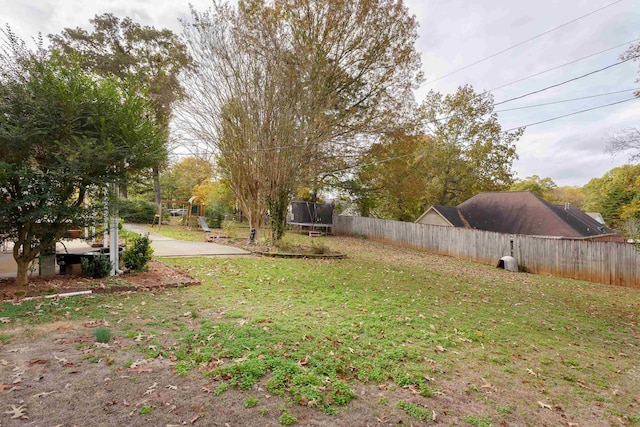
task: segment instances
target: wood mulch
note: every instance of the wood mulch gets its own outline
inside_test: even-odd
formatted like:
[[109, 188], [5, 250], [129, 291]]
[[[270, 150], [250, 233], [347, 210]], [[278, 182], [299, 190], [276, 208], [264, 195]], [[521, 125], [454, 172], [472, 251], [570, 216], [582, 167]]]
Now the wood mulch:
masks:
[[0, 279], [0, 300], [14, 300], [28, 297], [86, 291], [89, 290], [93, 293], [112, 293], [132, 291], [142, 291], [191, 286], [202, 283], [185, 272], [174, 268], [157, 260], [151, 260], [148, 271], [142, 272], [128, 272], [116, 277], [111, 277], [100, 279], [93, 279], [75, 275], [59, 275], [48, 277], [31, 277], [26, 287], [17, 286], [14, 278]]

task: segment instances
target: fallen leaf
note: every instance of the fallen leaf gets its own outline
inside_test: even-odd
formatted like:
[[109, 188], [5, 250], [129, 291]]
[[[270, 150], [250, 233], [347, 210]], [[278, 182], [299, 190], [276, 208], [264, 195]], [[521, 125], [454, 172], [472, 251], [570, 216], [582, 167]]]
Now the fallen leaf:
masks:
[[57, 393], [57, 391], [55, 390], [48, 392], [43, 392], [33, 395], [33, 397], [42, 398], [40, 397], [45, 397], [52, 394]]
[[439, 352], [446, 352], [446, 349], [440, 345], [439, 344], [436, 348], [436, 351]]
[[154, 371], [150, 368], [142, 367], [137, 367], [135, 368], [129, 368], [128, 371], [130, 372], [139, 373], [137, 374], [148, 372], [152, 372]]
[[11, 405], [11, 410], [4, 412], [4, 414], [7, 414], [12, 415], [10, 419], [28, 419], [28, 417], [26, 414], [26, 408], [23, 404], [17, 407], [15, 405]]
[[194, 424], [200, 417], [200, 413], [199, 413], [195, 415], [190, 421], [191, 424]]
[[146, 395], [151, 394], [156, 391], [156, 388], [158, 384], [155, 382], [149, 387], [148, 387], [144, 394]]
[[31, 366], [32, 366], [36, 364], [45, 364], [49, 362], [49, 360], [48, 359], [44, 359], [37, 358], [29, 360], [28, 364]]
[[551, 409], [553, 408], [549, 405], [544, 403], [544, 402], [539, 401], [537, 402], [540, 407], [544, 409]]
[[497, 392], [497, 388], [485, 379], [483, 378], [481, 378], [483, 382], [483, 384], [481, 387], [481, 388], [488, 389], [492, 391]]
[[93, 328], [98, 326], [102, 326], [106, 324], [107, 323], [103, 320], [94, 320], [84, 323], [84, 327], [89, 328]]

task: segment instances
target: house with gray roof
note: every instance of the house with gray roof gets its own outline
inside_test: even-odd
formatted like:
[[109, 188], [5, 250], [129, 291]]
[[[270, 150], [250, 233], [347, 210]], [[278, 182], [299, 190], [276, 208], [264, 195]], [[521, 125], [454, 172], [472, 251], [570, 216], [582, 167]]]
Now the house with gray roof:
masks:
[[467, 228], [503, 233], [560, 238], [602, 240], [625, 241], [620, 233], [599, 222], [579, 209], [566, 205], [554, 205], [528, 191], [516, 191], [514, 192], [491, 192], [481, 193], [455, 207], [445, 206], [432, 206], [415, 221], [416, 223]]

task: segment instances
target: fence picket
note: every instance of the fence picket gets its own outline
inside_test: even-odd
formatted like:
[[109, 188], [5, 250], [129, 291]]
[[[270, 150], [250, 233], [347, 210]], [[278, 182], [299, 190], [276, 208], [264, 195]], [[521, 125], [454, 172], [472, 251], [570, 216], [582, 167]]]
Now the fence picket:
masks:
[[547, 274], [609, 284], [640, 288], [640, 255], [632, 244], [612, 242], [546, 238], [518, 235], [513, 235], [452, 227], [436, 226], [360, 217], [346, 216], [334, 216], [334, 232], [338, 234], [357, 234], [397, 242], [438, 253], [495, 265], [502, 256], [511, 255], [511, 244], [513, 240], [513, 254], [519, 265], [529, 272], [537, 274]]

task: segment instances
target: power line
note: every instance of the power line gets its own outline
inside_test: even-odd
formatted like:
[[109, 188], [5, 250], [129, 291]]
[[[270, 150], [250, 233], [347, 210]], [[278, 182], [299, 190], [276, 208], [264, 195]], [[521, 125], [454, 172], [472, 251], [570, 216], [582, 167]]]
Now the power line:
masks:
[[[548, 122], [594, 110], [628, 102], [639, 99], [634, 97], [629, 99], [603, 105], [582, 110], [567, 114], [520, 126], [511, 128], [503, 131], [504, 132], [508, 132]], [[375, 165], [416, 155], [416, 152], [405, 154], [392, 157], [363, 164], [351, 166], [330, 171], [332, 173], [346, 171], [352, 169]], [[607, 95], [616, 93], [627, 92], [635, 89], [627, 90], [591, 96], [590, 97], [576, 98], [576, 100], [587, 98]], [[558, 101], [561, 102], [567, 102], [565, 101]]]
[[[588, 99], [640, 90], [640, 88], [636, 89], [629, 89], [575, 98], [551, 102], [498, 110], [492, 111], [496, 113], [532, 108]], [[325, 144], [325, 142], [320, 143], [297, 144], [251, 149], [236, 150], [235, 153], [252, 153], [283, 150], [293, 148], [299, 148]], [[437, 118], [422, 123], [425, 124], [437, 123], [441, 121], [461, 116], [461, 115], [457, 113], [445, 117]], [[173, 156], [180, 156], [197, 157], [197, 155], [192, 153], [172, 153]], [[205, 151], [207, 150], [197, 153], [208, 157], [216, 154], [216, 151]], [[508, 131], [519, 128], [513, 128], [506, 131]], [[609, 104], [604, 106], [615, 105], [613, 104]]]
[[598, 55], [618, 48], [620, 47], [640, 40], [639, 38], [626, 42], [598, 52], [582, 57], [555, 67], [544, 70], [539, 72], [505, 84], [489, 90], [491, 92], [523, 81], [561, 68], [575, 63]]
[[502, 132], [507, 132], [536, 125], [552, 121], [571, 116], [590, 111], [615, 105], [639, 99], [634, 97], [629, 99], [595, 107], [590, 108], [559, 116], [540, 121], [520, 126], [508, 129]]
[[494, 106], [500, 105], [509, 102], [516, 100], [554, 88], [589, 76], [595, 74], [637, 58], [640, 57], [640, 55], [631, 57], [618, 62], [582, 75], [547, 87], [515, 97], [511, 98], [505, 100], [494, 104]]
[[[639, 99], [634, 97], [629, 99], [595, 107], [578, 111], [572, 113], [559, 116], [551, 118], [545, 120], [524, 125], [508, 129], [502, 132], [507, 132], [515, 130], [522, 128], [544, 123], [579, 114], [590, 111], [615, 105]], [[332, 172], [339, 172], [361, 167], [371, 166], [377, 164], [385, 163], [391, 161], [415, 155], [416, 151], [412, 153], [396, 156], [360, 165], [356, 165], [331, 171]]]
[[581, 100], [599, 97], [628, 92], [635, 91], [640, 91], [640, 87], [635, 89], [629, 89], [599, 94], [569, 99], [551, 102], [512, 108], [493, 111], [496, 113], [532, 108], [551, 105]]
[[624, 0], [618, 0], [611, 3], [565, 23], [539, 34], [524, 41], [518, 43], [500, 51], [455, 70], [423, 84], [423, 85], [433, 83], [476, 65], [515, 48], [525, 44], [536, 39], [573, 23], [623, 1]]

